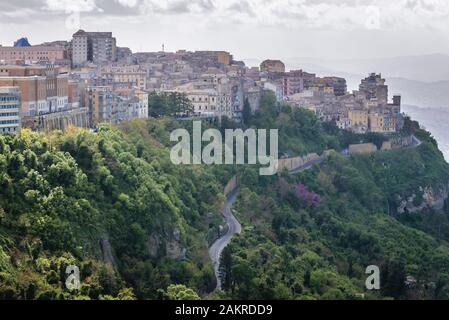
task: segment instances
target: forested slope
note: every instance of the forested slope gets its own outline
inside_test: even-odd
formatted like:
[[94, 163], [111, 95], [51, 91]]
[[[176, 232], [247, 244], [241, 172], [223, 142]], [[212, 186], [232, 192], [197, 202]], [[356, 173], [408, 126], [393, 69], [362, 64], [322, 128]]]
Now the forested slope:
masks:
[[[222, 258], [222, 277], [226, 280], [223, 285], [226, 297], [245, 299], [376, 299], [388, 298], [449, 299], [449, 201], [441, 199], [445, 206], [434, 206], [438, 196], [446, 198], [449, 179], [449, 166], [438, 149], [435, 140], [415, 122], [407, 119], [403, 134], [414, 134], [422, 140], [421, 146], [347, 157], [335, 153], [322, 164], [300, 174], [290, 175], [285, 171], [281, 176], [259, 177], [255, 168], [245, 168], [241, 175], [239, 196], [234, 212], [242, 224], [243, 231], [224, 252]], [[319, 123], [315, 125], [315, 142], [324, 141], [323, 149], [331, 147], [338, 148], [349, 142], [359, 139], [380, 139], [374, 135], [359, 137]], [[377, 265], [381, 271], [381, 290], [366, 291], [365, 282], [368, 276], [365, 271], [369, 265]], [[274, 115], [275, 123], [287, 118], [294, 119], [299, 117], [304, 121], [303, 111], [287, 108]], [[254, 123], [270, 121], [263, 112], [255, 116]], [[301, 130], [297, 126], [298, 121], [288, 121], [291, 130]], [[406, 201], [414, 210], [402, 209]], [[291, 133], [290, 138], [299, 136]]]
[[[150, 121], [134, 121], [120, 129], [102, 126], [97, 133], [74, 129], [66, 133], [54, 132], [48, 135], [41, 135], [24, 130], [17, 136], [0, 136], [0, 298], [99, 298], [116, 295], [130, 287], [138, 298], [160, 298], [162, 294], [158, 289], [164, 290], [172, 283], [186, 283], [200, 292], [206, 292], [214, 288], [213, 272], [208, 259], [205, 238], [210, 225], [218, 225], [220, 208], [222, 201], [222, 182], [201, 167], [177, 167], [171, 164], [168, 149], [153, 137], [162, 141], [170, 136], [162, 122]], [[81, 289], [73, 294], [64, 288], [66, 265], [76, 265], [80, 268], [82, 281]]]
[[[192, 128], [189, 121], [179, 122], [163, 118], [133, 121], [116, 127], [101, 125], [97, 133], [79, 129], [41, 134], [23, 130], [18, 136], [0, 136], [0, 299], [145, 299], [212, 298], [261, 299], [376, 298], [449, 298], [449, 227], [447, 202], [442, 210], [425, 206], [430, 188], [435, 196], [449, 183], [449, 170], [433, 139], [414, 122], [406, 121], [405, 134], [413, 133], [424, 142], [419, 147], [378, 153], [364, 156], [343, 157], [337, 153], [349, 144], [369, 141], [379, 144], [384, 138], [378, 135], [356, 135], [322, 123], [310, 112], [285, 106], [277, 108], [272, 96], [262, 98], [260, 111], [242, 126], [267, 129], [279, 128], [280, 154], [293, 156], [333, 149], [338, 151], [322, 164], [298, 175], [259, 176], [257, 166], [174, 166], [170, 160], [170, 131], [179, 127]], [[234, 213], [243, 225], [243, 233], [234, 239], [222, 257], [224, 292], [211, 293], [215, 287], [215, 280], [207, 249], [218, 234], [224, 200], [223, 187], [234, 174], [239, 174], [240, 190]], [[366, 265], [378, 265], [382, 270], [381, 291], [367, 292], [364, 286]], [[74, 291], [67, 291], [65, 270], [71, 264], [80, 268], [81, 288]], [[222, 123], [204, 123], [204, 127], [229, 128], [241, 126], [223, 118]], [[401, 210], [404, 200], [410, 199], [407, 209]]]

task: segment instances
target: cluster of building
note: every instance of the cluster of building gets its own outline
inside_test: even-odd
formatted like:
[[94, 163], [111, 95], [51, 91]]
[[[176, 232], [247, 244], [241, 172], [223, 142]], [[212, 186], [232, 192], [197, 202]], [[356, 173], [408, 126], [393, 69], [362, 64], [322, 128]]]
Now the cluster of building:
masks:
[[80, 30], [74, 34], [71, 41], [57, 41], [31, 46], [26, 38], [20, 39], [11, 47], [0, 46], [0, 133], [14, 133], [24, 127], [40, 130], [64, 129], [71, 125], [89, 128], [95, 127], [100, 122], [118, 123], [136, 118], [148, 117], [148, 93], [146, 83], [146, 71], [137, 66], [125, 62], [132, 54], [128, 48], [117, 48], [115, 39], [110, 32], [87, 32]]
[[401, 112], [401, 96], [397, 95], [393, 96], [393, 100], [389, 104], [388, 97], [388, 87], [380, 74], [373, 74], [360, 81], [359, 89], [351, 93], [346, 92], [344, 79], [332, 77], [326, 78], [316, 78], [310, 81], [301, 92], [288, 96], [287, 101], [293, 105], [304, 107], [316, 113], [322, 120], [335, 122], [339, 128], [350, 130], [359, 133], [372, 132], [389, 134], [399, 131], [403, 126], [403, 116]]
[[57, 41], [31, 46], [26, 39], [20, 39], [11, 47], [0, 46], [0, 133], [15, 133], [22, 127], [30, 127], [36, 130], [64, 129], [70, 125], [93, 128], [100, 122], [118, 123], [148, 116], [149, 93], [173, 92], [182, 93], [189, 99], [194, 111], [190, 116], [225, 117], [240, 121], [246, 101], [253, 112], [257, 110], [264, 92], [272, 92], [279, 104], [287, 102], [294, 106], [306, 108], [314, 112], [324, 121], [333, 121], [341, 128], [362, 132], [370, 131], [388, 133], [397, 131], [402, 127], [401, 102], [400, 96], [395, 96], [392, 103], [388, 103], [388, 88], [380, 75], [373, 74], [362, 80], [359, 90], [348, 93], [345, 79], [337, 77], [320, 77], [302, 70], [286, 70], [284, 63], [278, 60], [266, 60], [258, 67], [249, 68], [225, 51], [190, 51], [133, 53], [129, 48], [119, 47], [111, 32], [88, 32], [80, 30], [73, 35], [72, 41]]

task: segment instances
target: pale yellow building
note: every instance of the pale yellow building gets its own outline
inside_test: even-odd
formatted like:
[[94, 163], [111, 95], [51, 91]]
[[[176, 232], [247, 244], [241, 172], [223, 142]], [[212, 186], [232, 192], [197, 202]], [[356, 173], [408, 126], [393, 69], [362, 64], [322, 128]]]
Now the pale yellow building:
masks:
[[390, 133], [395, 132], [396, 128], [396, 123], [394, 117], [388, 114], [371, 113], [370, 115], [369, 113], [369, 127], [371, 132], [384, 133]]
[[351, 127], [352, 126], [359, 126], [368, 127], [368, 111], [366, 110], [350, 110], [348, 113], [348, 115]]

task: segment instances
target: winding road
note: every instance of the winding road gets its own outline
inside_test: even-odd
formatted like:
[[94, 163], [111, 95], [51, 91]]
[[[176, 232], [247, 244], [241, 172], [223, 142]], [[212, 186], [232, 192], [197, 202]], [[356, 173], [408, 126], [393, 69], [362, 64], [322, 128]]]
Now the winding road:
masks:
[[228, 194], [226, 198], [226, 202], [225, 207], [223, 210], [223, 215], [225, 219], [228, 226], [227, 232], [221, 237], [215, 241], [209, 249], [209, 254], [212, 260], [213, 265], [216, 278], [217, 282], [217, 289], [221, 289], [221, 281], [219, 273], [220, 258], [222, 253], [224, 249], [230, 242], [233, 236], [241, 233], [241, 226], [238, 220], [234, 216], [231, 211], [232, 207], [237, 195], [238, 191], [237, 189]]
[[[226, 233], [215, 241], [209, 249], [209, 254], [212, 261], [213, 266], [217, 284], [216, 289], [221, 290], [222, 286], [219, 272], [221, 255], [224, 249], [231, 241], [233, 236], [241, 233], [241, 225], [232, 213], [232, 207], [238, 193], [238, 189], [235, 189], [226, 196], [226, 200], [225, 207], [222, 214], [225, 219], [228, 229]], [[296, 174], [309, 169], [315, 165], [321, 163], [324, 159], [319, 159], [317, 160], [311, 161], [291, 171], [290, 170], [290, 174]]]
[[[221, 290], [221, 282], [219, 270], [220, 266], [220, 261], [221, 255], [224, 249], [230, 242], [235, 234], [241, 234], [241, 225], [232, 213], [232, 207], [238, 193], [238, 189], [235, 189], [226, 196], [226, 200], [225, 207], [222, 214], [225, 219], [228, 229], [226, 233], [215, 241], [209, 249], [209, 255], [212, 261], [213, 266], [217, 284], [216, 289]], [[306, 163], [302, 166], [295, 169], [290, 172], [290, 174], [295, 174], [309, 169], [315, 165], [320, 163], [324, 160], [320, 159]]]
[[[209, 254], [212, 261], [217, 282], [217, 289], [221, 290], [221, 281], [219, 271], [221, 255], [224, 249], [230, 242], [233, 236], [241, 233], [241, 225], [232, 213], [232, 207], [238, 193], [238, 189], [235, 189], [226, 196], [226, 203], [222, 213], [228, 226], [227, 232], [213, 243], [209, 250]], [[289, 174], [297, 174], [307, 170], [324, 161], [324, 159], [319, 159], [310, 161], [290, 171]], [[414, 135], [412, 137], [412, 145], [409, 147], [418, 147], [422, 142]], [[347, 157], [350, 156], [347, 149], [340, 153]]]

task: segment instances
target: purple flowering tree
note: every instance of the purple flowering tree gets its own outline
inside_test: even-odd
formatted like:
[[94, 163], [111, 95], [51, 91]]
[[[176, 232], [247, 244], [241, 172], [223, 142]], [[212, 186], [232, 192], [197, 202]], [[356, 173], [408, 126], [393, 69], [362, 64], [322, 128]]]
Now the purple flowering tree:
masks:
[[314, 207], [318, 207], [321, 203], [321, 199], [319, 195], [313, 192], [309, 191], [307, 187], [304, 184], [300, 183], [296, 185], [295, 184], [294, 189], [295, 195], [301, 200]]

